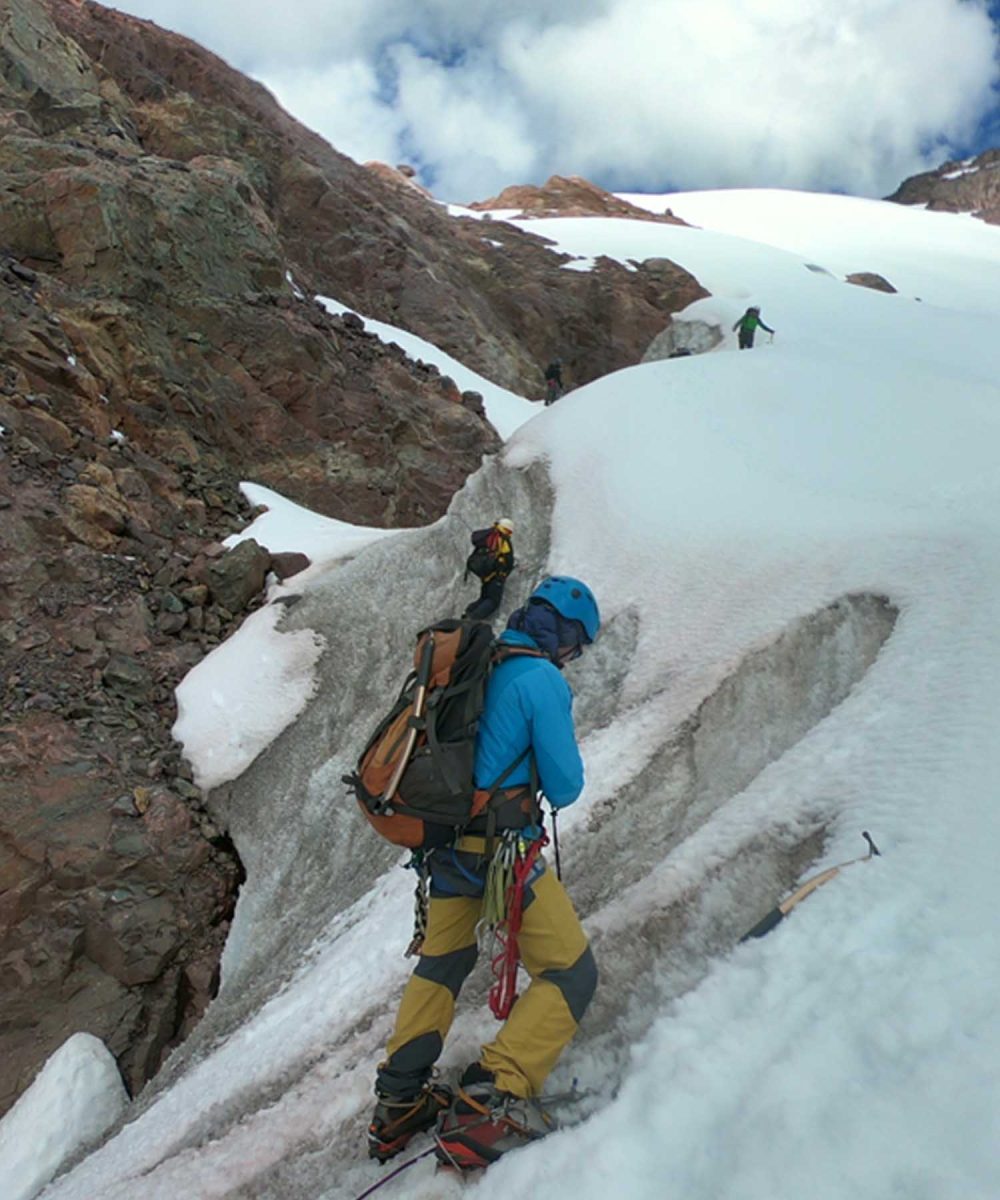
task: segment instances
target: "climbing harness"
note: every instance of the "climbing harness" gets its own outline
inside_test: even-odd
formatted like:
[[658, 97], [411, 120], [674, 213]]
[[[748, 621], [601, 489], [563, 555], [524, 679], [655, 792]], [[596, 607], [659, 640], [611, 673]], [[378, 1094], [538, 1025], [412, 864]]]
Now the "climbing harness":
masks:
[[517, 998], [517, 972], [520, 959], [518, 936], [522, 923], [525, 886], [531, 878], [541, 851], [549, 839], [542, 828], [539, 837], [527, 840], [522, 831], [505, 831], [488, 866], [481, 919], [477, 926], [477, 935], [492, 934], [491, 967], [494, 981], [489, 993], [489, 1005], [497, 1020], [506, 1020]]

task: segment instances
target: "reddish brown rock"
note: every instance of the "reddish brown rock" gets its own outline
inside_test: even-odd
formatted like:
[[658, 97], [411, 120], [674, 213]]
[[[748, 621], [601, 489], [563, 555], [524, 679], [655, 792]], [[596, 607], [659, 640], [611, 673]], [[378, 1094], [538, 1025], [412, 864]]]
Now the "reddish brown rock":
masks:
[[[703, 292], [689, 275], [678, 294], [658, 293], [654, 304], [644, 280], [623, 267], [594, 275], [560, 270], [565, 259], [548, 251], [540, 239], [494, 222], [488, 232], [478, 220], [453, 218], [396, 169], [366, 169], [341, 155], [286, 114], [263, 89], [190, 41], [143, 21], [90, 4], [52, 6], [53, 17], [114, 80], [125, 107], [116, 117], [139, 132], [150, 170], [158, 159], [172, 160], [194, 170], [203, 161], [226, 162], [230, 182], [238, 171], [257, 197], [247, 201], [276, 232], [299, 286], [332, 296], [380, 320], [404, 325], [500, 384], [531, 395], [540, 383], [539, 372], [559, 344], [579, 383], [636, 362], [669, 315]], [[681, 223], [671, 215], [658, 217], [622, 202], [581, 179], [557, 180], [548, 194], [550, 207]]]
[[[204, 985], [196, 999], [185, 999], [185, 971], [209, 952], [218, 955], [231, 910], [236, 868], [231, 859], [199, 834], [189, 808], [175, 794], [157, 791], [143, 819], [132, 806], [119, 808], [108, 793], [109, 740], [92, 734], [82, 738], [72, 723], [55, 714], [37, 714], [0, 727], [0, 821], [5, 832], [0, 860], [0, 954], [4, 1020], [1, 1108], [6, 1109], [49, 1052], [74, 1031], [89, 1030], [103, 1037], [117, 1057], [130, 1086], [136, 1090], [157, 1066], [191, 1012], [203, 1008], [210, 993]], [[33, 783], [30, 793], [16, 786], [15, 779], [29, 766]]]
[[251, 537], [241, 541], [231, 550], [207, 567], [207, 585], [214, 599], [232, 614], [242, 612], [263, 587], [271, 559], [270, 551], [262, 547]]
[[499, 195], [488, 200], [469, 203], [468, 208], [487, 212], [494, 210], [513, 210], [523, 216], [540, 217], [575, 217], [586, 216], [617, 217], [681, 225], [688, 225], [668, 209], [660, 215], [626, 201], [578, 176], [565, 177], [553, 174], [542, 187], [530, 185], [512, 185], [503, 190]]
[[269, 569], [281, 580], [289, 578], [308, 568], [311, 564], [311, 560], [305, 554], [298, 552], [281, 552], [271, 556]]
[[921, 205], [932, 211], [969, 213], [989, 223], [1000, 224], [1000, 149], [992, 149], [965, 161], [948, 161], [935, 170], [907, 178], [887, 200], [908, 205]]
[[97, 550], [109, 550], [117, 545], [118, 535], [124, 532], [126, 524], [126, 508], [111, 495], [96, 487], [80, 484], [65, 489], [65, 501], [71, 510], [67, 520], [67, 528], [81, 541]]
[[870, 272], [860, 272], [846, 275], [846, 282], [871, 289], [893, 294], [897, 294], [897, 289], [887, 280], [879, 274]]
[[378, 161], [369, 161], [364, 164], [365, 168], [389, 184], [413, 189], [427, 199], [433, 199], [432, 194], [418, 182], [414, 168], [402, 163], [394, 167]]

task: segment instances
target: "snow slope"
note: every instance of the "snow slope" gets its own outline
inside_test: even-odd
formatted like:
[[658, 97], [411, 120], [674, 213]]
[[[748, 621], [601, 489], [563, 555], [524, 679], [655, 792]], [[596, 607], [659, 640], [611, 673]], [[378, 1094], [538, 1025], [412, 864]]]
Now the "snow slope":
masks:
[[[460, 576], [469, 522], [505, 511], [517, 521], [521, 567], [507, 590], [513, 606], [543, 570], [577, 572], [595, 588], [606, 623], [595, 647], [570, 669], [589, 780], [584, 795], [560, 823], [566, 881], [590, 931], [602, 976], [596, 1000], [551, 1083], [561, 1089], [574, 1077], [593, 1093], [572, 1110], [573, 1126], [502, 1162], [473, 1187], [476, 1195], [714, 1199], [994, 1200], [1000, 1193], [1000, 1028], [996, 781], [1000, 774], [1000, 477], [995, 460], [1000, 438], [1000, 231], [965, 219], [840, 198], [765, 192], [655, 197], [704, 229], [588, 219], [529, 223], [573, 255], [674, 258], [714, 293], [682, 315], [720, 324], [726, 340], [711, 354], [647, 364], [597, 380], [521, 426], [432, 528], [381, 538], [308, 580], [269, 635], [294, 657], [307, 630], [325, 649], [299, 676], [313, 698], [213, 800], [238, 842], [249, 872], [223, 965], [223, 989], [203, 1022], [105, 1145], [43, 1193], [50, 1200], [200, 1197], [353, 1198], [383, 1174], [362, 1157], [371, 1081], [405, 976], [411, 879], [343, 801], [336, 782], [402, 678], [413, 632], [469, 598]], [[805, 875], [864, 853], [860, 830], [871, 830], [884, 855], [848, 868], [765, 939], [740, 945], [738, 938]], [[482, 977], [466, 990], [442, 1067], [461, 1068], [491, 1028]], [[420, 1163], [384, 1190], [387, 1197], [452, 1197], [461, 1189]], [[778, 335], [750, 353], [736, 353], [729, 325], [755, 300]], [[212, 657], [188, 679], [192, 719], [211, 708]], [[844, 284], [841, 275], [878, 270], [901, 290], [895, 297]], [[252, 647], [252, 628], [232, 643]]]

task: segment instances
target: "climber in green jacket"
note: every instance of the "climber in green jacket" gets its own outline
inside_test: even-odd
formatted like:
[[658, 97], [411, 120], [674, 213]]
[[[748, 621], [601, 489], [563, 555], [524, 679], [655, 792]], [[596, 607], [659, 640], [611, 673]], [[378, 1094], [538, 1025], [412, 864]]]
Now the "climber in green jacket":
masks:
[[760, 307], [751, 305], [733, 327], [733, 332], [739, 331], [739, 346], [740, 350], [753, 348], [754, 338], [758, 326], [773, 335], [775, 331], [765, 324], [760, 315]]

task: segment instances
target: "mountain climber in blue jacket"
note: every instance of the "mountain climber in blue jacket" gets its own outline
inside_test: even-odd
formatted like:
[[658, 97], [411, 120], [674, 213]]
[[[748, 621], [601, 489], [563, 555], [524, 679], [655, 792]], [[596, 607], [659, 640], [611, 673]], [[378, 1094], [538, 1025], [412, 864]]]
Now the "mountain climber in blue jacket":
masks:
[[406, 987], [376, 1083], [377, 1104], [369, 1127], [369, 1154], [383, 1162], [403, 1149], [414, 1134], [437, 1124], [438, 1157], [461, 1168], [486, 1166], [514, 1147], [548, 1132], [550, 1125], [535, 1099], [587, 1008], [597, 983], [596, 964], [570, 899], [537, 850], [524, 886], [522, 923], [517, 938], [522, 961], [533, 982], [513, 1006], [503, 1026], [462, 1074], [456, 1094], [434, 1079], [434, 1067], [451, 1024], [459, 991], [477, 958], [477, 926], [483, 914], [485, 881], [491, 858], [497, 854], [526, 855], [526, 848], [543, 836], [538, 788], [555, 810], [575, 802], [584, 785], [584, 771], [574, 731], [571, 690], [560, 672], [597, 637], [601, 617], [591, 589], [573, 577], [551, 576], [537, 586], [526, 605], [511, 616], [498, 644], [501, 656], [489, 679], [475, 747], [474, 775], [477, 788], [496, 791], [487, 816], [479, 816], [448, 845], [430, 851], [431, 890], [426, 934], [418, 963]]

